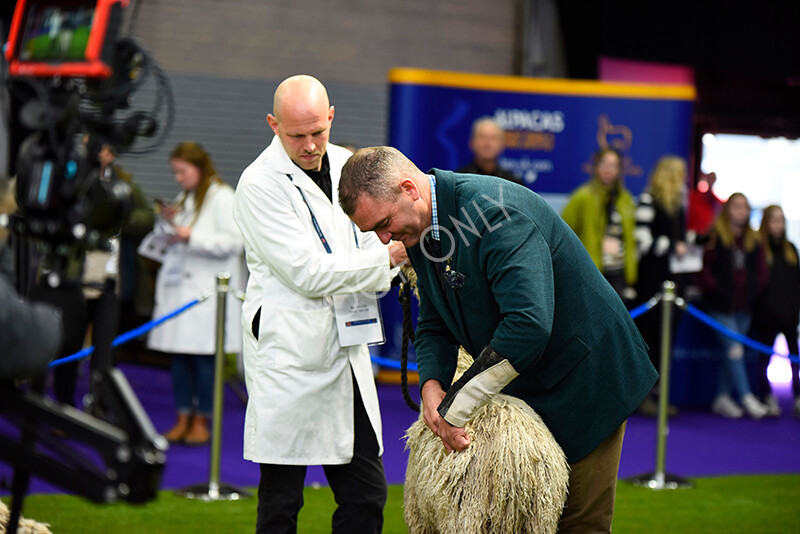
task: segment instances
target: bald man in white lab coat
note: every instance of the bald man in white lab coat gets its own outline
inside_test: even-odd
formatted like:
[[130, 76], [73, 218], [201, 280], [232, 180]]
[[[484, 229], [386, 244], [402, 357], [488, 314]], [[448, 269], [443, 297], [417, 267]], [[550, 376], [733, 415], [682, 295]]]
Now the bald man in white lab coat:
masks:
[[342, 321], [342, 309], [334, 300], [388, 290], [394, 272], [391, 268], [407, 259], [402, 243], [383, 244], [372, 234], [359, 231], [336, 203], [341, 168], [352, 153], [328, 142], [334, 111], [323, 85], [313, 77], [301, 75], [285, 79], [276, 90], [272, 114], [266, 118], [275, 135], [271, 144], [245, 169], [236, 190], [234, 216], [243, 236], [250, 275], [243, 309], [245, 377], [249, 396], [245, 422], [244, 458], [261, 464], [257, 532], [295, 533], [307, 465], [322, 465], [339, 507], [333, 516], [333, 532], [381, 532], [387, 490], [381, 457], [383, 450], [379, 407], [367, 344], [343, 338], [336, 320]]

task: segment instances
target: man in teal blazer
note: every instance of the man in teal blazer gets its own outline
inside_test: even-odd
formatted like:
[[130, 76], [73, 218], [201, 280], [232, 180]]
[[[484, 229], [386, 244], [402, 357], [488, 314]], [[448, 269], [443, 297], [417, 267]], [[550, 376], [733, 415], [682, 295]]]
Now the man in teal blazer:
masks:
[[[338, 197], [344, 210], [363, 231], [374, 230], [382, 241], [402, 240], [418, 277], [420, 312], [415, 342], [425, 423], [440, 436], [448, 450], [462, 450], [470, 443], [463, 427], [479, 407], [498, 392], [513, 395], [527, 402], [543, 419], [566, 454], [571, 466], [569, 497], [558, 532], [610, 532], [624, 424], [657, 380], [646, 346], [622, 302], [596, 267], [576, 235], [542, 198], [525, 187], [491, 177], [433, 170], [427, 176], [395, 148], [374, 147], [358, 151], [343, 167]], [[453, 386], [459, 344], [476, 358], [472, 365]]]

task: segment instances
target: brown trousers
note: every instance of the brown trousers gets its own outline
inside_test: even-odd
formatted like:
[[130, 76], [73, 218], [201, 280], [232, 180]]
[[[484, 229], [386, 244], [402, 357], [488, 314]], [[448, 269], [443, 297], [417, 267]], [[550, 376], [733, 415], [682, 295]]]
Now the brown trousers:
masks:
[[614, 509], [617, 478], [626, 423], [624, 422], [586, 457], [570, 465], [569, 490], [567, 502], [559, 523], [558, 534], [568, 533], [581, 534], [610, 533]]

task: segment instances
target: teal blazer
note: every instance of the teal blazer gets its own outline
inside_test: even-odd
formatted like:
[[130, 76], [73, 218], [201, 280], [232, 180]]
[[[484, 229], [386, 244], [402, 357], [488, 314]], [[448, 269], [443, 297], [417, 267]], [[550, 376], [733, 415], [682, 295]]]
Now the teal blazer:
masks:
[[[443, 257], [452, 253], [448, 262], [433, 262], [419, 244], [407, 250], [418, 277], [420, 308], [415, 343], [421, 385], [434, 378], [447, 387], [453, 381], [459, 344], [476, 358], [488, 344], [511, 363], [518, 374], [501, 392], [523, 399], [542, 417], [572, 464], [589, 454], [636, 409], [657, 380], [657, 374], [648, 357], [647, 348], [623, 303], [596, 267], [576, 235], [540, 196], [523, 186], [493, 177], [448, 172], [433, 168]], [[463, 286], [456, 288], [440, 284], [436, 270], [447, 266], [464, 275]]]

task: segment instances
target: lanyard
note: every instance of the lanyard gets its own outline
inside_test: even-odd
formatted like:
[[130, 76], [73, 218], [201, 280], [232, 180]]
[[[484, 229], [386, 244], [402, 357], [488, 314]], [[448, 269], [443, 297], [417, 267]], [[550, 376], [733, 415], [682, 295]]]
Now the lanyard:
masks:
[[[301, 188], [293, 183], [293, 177], [288, 173], [287, 176], [296, 188], [300, 194], [309, 211], [313, 225], [323, 246], [327, 253], [331, 254], [332, 251], [323, 233], [316, 217]], [[360, 249], [358, 238], [356, 232], [355, 225], [351, 220], [351, 224], [355, 241], [356, 247]]]
[[434, 175], [428, 175], [430, 184], [431, 194], [432, 216], [431, 234], [433, 239], [440, 242], [440, 235], [438, 221], [438, 208], [436, 196], [436, 183]]
[[[438, 222], [438, 206], [436, 196], [436, 183], [434, 175], [428, 175], [430, 184], [431, 192], [432, 219], [431, 230], [431, 244], [432, 252], [438, 256], [441, 256], [440, 228]], [[461, 273], [452, 269], [450, 265], [450, 255], [448, 258], [438, 262], [439, 271], [442, 275], [448, 286], [452, 289], [457, 289], [463, 286], [464, 282], [466, 281], [466, 277]]]

